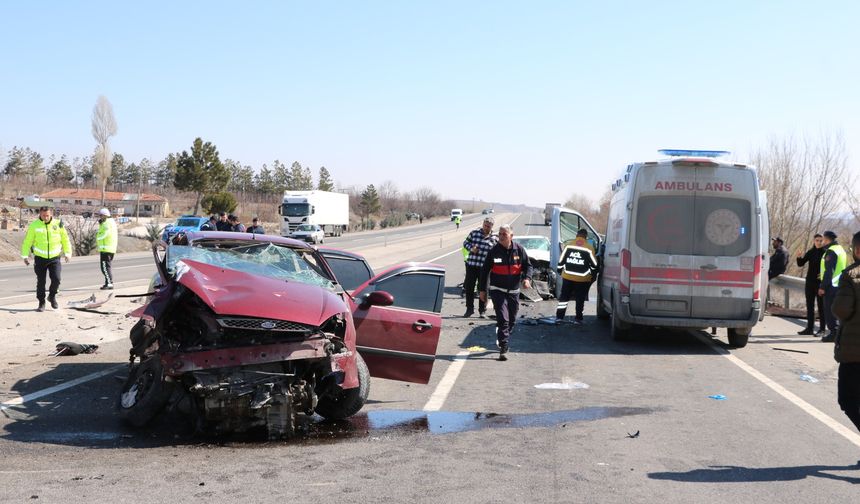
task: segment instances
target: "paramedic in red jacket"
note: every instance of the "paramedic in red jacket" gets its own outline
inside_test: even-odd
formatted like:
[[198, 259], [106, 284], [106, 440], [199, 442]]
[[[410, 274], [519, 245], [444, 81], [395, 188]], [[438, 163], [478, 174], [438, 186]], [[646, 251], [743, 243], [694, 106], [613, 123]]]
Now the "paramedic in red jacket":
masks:
[[511, 225], [507, 224], [500, 227], [498, 237], [498, 242], [488, 253], [479, 278], [479, 298], [481, 302], [486, 302], [488, 290], [493, 303], [497, 322], [497, 341], [500, 351], [499, 361], [507, 360], [510, 336], [515, 324], [519, 305], [520, 284], [527, 289], [531, 287], [531, 280], [532, 269], [525, 249], [520, 245], [512, 241], [513, 234]]

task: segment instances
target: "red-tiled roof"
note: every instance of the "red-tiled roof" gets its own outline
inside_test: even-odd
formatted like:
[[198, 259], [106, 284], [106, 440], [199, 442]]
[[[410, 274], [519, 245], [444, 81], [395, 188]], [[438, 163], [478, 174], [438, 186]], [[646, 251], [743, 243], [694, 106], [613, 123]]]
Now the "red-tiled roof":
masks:
[[[63, 188], [50, 191], [41, 195], [42, 200], [50, 198], [54, 199], [59, 198], [71, 199], [94, 200], [101, 201], [101, 191], [98, 189], [84, 189]], [[111, 191], [105, 191], [105, 198], [107, 202], [133, 202], [137, 201], [137, 193], [126, 193]], [[141, 193], [140, 198], [141, 201], [159, 202], [167, 202], [166, 198], [159, 195], [148, 193]]]

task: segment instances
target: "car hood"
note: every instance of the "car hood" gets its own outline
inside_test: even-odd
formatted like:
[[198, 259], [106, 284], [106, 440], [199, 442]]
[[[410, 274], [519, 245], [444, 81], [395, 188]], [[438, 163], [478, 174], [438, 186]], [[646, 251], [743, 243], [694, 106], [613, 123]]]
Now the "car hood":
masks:
[[348, 310], [343, 300], [336, 294], [321, 287], [294, 281], [279, 280], [234, 270], [227, 269], [191, 260], [177, 261], [177, 282], [191, 290], [217, 314], [287, 320], [314, 326], [318, 326], [334, 315]]
[[527, 249], [526, 251], [529, 257], [537, 260], [549, 262], [550, 258], [550, 254], [549, 251], [532, 249], [532, 250]]

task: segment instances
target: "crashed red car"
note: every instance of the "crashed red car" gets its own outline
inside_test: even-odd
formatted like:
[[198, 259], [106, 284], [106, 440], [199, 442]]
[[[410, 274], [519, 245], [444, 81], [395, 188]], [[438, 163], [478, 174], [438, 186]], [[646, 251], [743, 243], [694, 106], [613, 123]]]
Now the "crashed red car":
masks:
[[440, 333], [444, 269], [440, 265], [412, 263], [396, 266], [374, 276], [363, 257], [348, 252], [316, 249], [296, 240], [267, 235], [219, 232], [190, 232], [176, 236], [164, 252], [154, 247], [160, 286], [147, 304], [129, 315], [140, 318], [131, 330], [130, 371], [119, 397], [120, 418], [136, 426], [143, 426], [167, 407], [190, 416], [198, 431], [209, 433], [237, 432], [265, 427], [270, 437], [290, 436], [313, 413], [328, 419], [341, 419], [359, 412], [368, 396], [370, 376], [420, 383], [428, 383]]

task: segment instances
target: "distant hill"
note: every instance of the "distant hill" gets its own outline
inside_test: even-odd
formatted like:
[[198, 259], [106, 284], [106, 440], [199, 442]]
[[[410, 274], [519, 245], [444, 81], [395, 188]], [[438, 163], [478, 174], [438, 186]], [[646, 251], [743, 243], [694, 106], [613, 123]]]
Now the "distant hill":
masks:
[[496, 212], [512, 212], [516, 213], [527, 212], [542, 212], [543, 208], [534, 207], [523, 204], [513, 204], [493, 202], [466, 200], [450, 200], [454, 204], [453, 208], [462, 208], [467, 213], [480, 213], [483, 209], [491, 208]]

